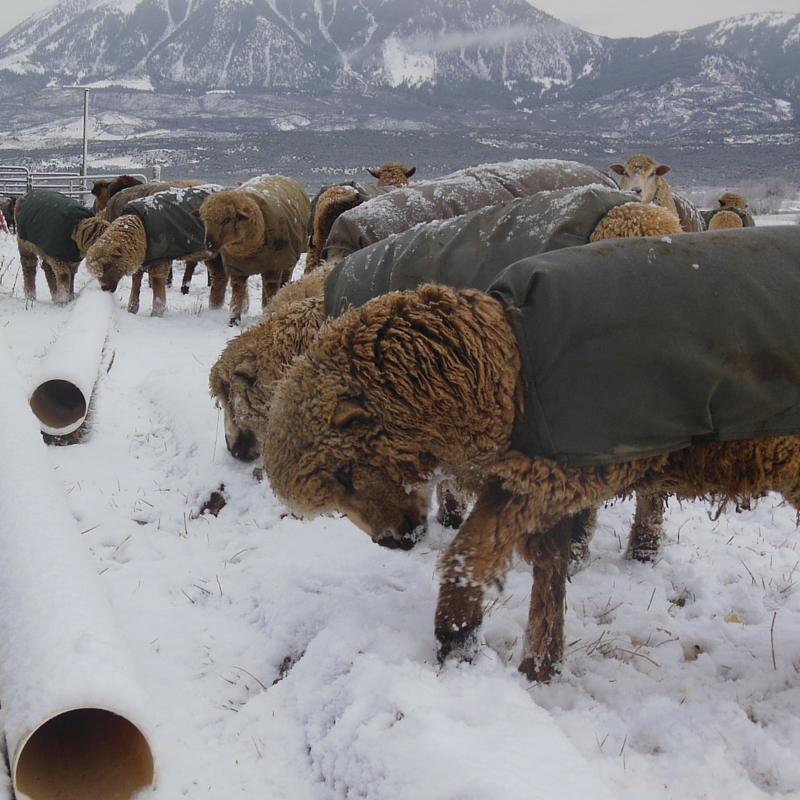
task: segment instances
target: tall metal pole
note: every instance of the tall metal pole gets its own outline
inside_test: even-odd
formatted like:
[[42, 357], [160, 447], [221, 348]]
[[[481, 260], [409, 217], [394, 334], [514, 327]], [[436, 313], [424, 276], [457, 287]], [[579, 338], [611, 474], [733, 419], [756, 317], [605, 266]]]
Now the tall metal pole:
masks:
[[84, 108], [83, 131], [83, 147], [81, 169], [80, 173], [82, 177], [86, 176], [87, 159], [88, 149], [88, 133], [89, 111], [89, 88], [84, 88]]

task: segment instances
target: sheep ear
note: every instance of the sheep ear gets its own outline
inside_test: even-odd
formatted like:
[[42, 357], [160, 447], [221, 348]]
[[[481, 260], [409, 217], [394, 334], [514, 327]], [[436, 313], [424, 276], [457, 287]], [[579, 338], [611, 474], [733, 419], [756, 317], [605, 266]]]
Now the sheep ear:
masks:
[[619, 164], [612, 164], [610, 167], [611, 171], [612, 171], [617, 174], [622, 175], [623, 175], [625, 171], [623, 166]]
[[199, 218], [200, 217], [200, 213], [199, 209], [196, 209], [190, 212], [191, 216]]
[[368, 170], [367, 170], [370, 174], [371, 175], [377, 179], [380, 179], [380, 172], [374, 169], [368, 168]]
[[370, 421], [372, 417], [365, 407], [360, 399], [352, 398], [344, 398], [339, 401], [336, 408], [329, 419], [329, 424], [338, 428], [343, 428], [355, 421]]
[[239, 363], [232, 373], [237, 376], [242, 377], [250, 381], [255, 381], [257, 374], [256, 364], [253, 359], [248, 357]]
[[662, 176], [669, 172], [671, 169], [671, 167], [666, 165], [659, 165], [655, 171], [657, 175]]
[[413, 167], [405, 171], [405, 174], [407, 178], [408, 178], [412, 177], [415, 173], [416, 171], [416, 167]]
[[250, 220], [250, 216], [248, 213], [241, 211], [237, 211], [235, 215], [237, 220], [246, 221]]

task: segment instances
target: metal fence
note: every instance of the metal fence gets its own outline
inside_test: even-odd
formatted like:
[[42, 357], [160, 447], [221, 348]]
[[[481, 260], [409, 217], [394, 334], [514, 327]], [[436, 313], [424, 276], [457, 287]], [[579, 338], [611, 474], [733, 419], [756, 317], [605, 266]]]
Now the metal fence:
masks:
[[[6, 165], [0, 165], [0, 196], [19, 196], [34, 188], [48, 188], [62, 193], [88, 204], [92, 198], [91, 189], [95, 181], [101, 179], [110, 180], [120, 173], [82, 176], [78, 173], [64, 172], [34, 172], [22, 166]], [[126, 174], [145, 182], [150, 179], [143, 173], [126, 172]], [[154, 170], [153, 178], [157, 177]]]

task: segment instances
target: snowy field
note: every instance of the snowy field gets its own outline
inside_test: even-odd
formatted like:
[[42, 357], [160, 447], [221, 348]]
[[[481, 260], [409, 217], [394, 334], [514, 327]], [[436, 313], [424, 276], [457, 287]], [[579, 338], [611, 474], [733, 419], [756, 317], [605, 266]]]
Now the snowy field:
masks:
[[[670, 502], [667, 517], [668, 544], [656, 565], [631, 564], [622, 558], [633, 503], [619, 502], [602, 510], [589, 565], [572, 579], [568, 592], [567, 655], [562, 674], [551, 685], [531, 685], [517, 672], [531, 580], [526, 564], [513, 567], [503, 595], [489, 603], [480, 655], [472, 665], [437, 667], [433, 631], [438, 558], [453, 535], [431, 519], [429, 536], [410, 553], [379, 548], [346, 519], [294, 520], [247, 465], [234, 460], [225, 449], [221, 420], [207, 390], [208, 371], [235, 330], [228, 327], [226, 312], [208, 312], [205, 274], [197, 274], [188, 297], [169, 289], [167, 318], [151, 318], [149, 289], [137, 317], [125, 312], [128, 282], [116, 294], [117, 307], [82, 443], [47, 449], [56, 470], [152, 705], [158, 785], [141, 798], [445, 800], [659, 800], [800, 798], [800, 540], [795, 511], [768, 497], [752, 511], [714, 516], [705, 504]], [[14, 239], [0, 233], [0, 320], [18, 372], [27, 383], [72, 310], [54, 307], [40, 272], [37, 303], [26, 308]], [[200, 509], [221, 486], [227, 503], [216, 517]], [[251, 285], [253, 309], [261, 294]], [[78, 286], [89, 279], [82, 266]]]

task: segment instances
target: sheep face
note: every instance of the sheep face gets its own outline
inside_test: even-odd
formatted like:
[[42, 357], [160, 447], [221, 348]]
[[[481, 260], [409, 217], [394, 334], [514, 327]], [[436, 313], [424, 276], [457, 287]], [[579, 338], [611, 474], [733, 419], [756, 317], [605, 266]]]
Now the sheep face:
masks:
[[[425, 534], [430, 495], [425, 478], [416, 472], [415, 458], [403, 453], [396, 441], [389, 441], [380, 421], [369, 412], [360, 398], [349, 396], [345, 387], [326, 380], [308, 358], [302, 356], [293, 366], [293, 380], [285, 379], [279, 382], [272, 399], [262, 453], [265, 469], [275, 493], [300, 517], [341, 512], [380, 545], [395, 549], [410, 549]], [[317, 385], [316, 395], [302, 388], [309, 381]], [[326, 389], [320, 393], [320, 380]]]
[[643, 155], [635, 155], [628, 158], [625, 165], [615, 164], [610, 167], [613, 172], [620, 176], [617, 181], [620, 188], [624, 191], [629, 191], [638, 195], [641, 202], [648, 203], [652, 201], [658, 189], [658, 180], [672, 169], [666, 165], [660, 165], [653, 158]]
[[416, 167], [409, 168], [398, 162], [387, 162], [377, 169], [368, 169], [369, 173], [378, 180], [377, 186], [405, 186], [409, 185], [409, 178], [413, 176], [416, 171]]
[[106, 228], [104, 232], [86, 251], [86, 267], [98, 280], [99, 284], [104, 291], [115, 291], [122, 277], [133, 273], [141, 267], [146, 253], [147, 240], [143, 224], [136, 215], [124, 215], [116, 220]]
[[214, 257], [227, 245], [236, 243], [250, 238], [254, 227], [264, 223], [256, 203], [235, 190], [225, 190], [212, 195], [206, 199], [198, 212], [193, 212], [203, 223], [205, 230], [205, 245], [209, 257]]
[[257, 366], [253, 357], [246, 357], [229, 369], [225, 363], [219, 361], [212, 367], [209, 380], [211, 392], [219, 408], [223, 411], [226, 446], [231, 454], [239, 460], [249, 462], [257, 459], [261, 446], [261, 438], [258, 428], [259, 419], [250, 410], [254, 404], [250, 396], [258, 375]]

